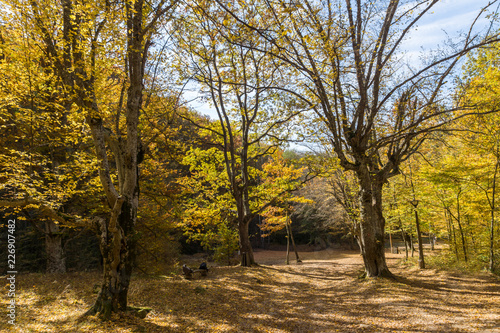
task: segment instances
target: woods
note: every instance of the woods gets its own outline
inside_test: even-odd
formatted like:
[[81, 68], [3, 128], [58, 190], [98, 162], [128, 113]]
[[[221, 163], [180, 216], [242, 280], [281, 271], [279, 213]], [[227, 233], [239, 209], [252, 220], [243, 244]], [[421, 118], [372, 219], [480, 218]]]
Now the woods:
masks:
[[[441, 5], [439, 1], [252, 1], [146, 1], [4, 0], [0, 23], [0, 207], [2, 219], [0, 237], [7, 239], [9, 219], [16, 219], [19, 280], [24, 273], [66, 274], [70, 271], [99, 271], [100, 279], [94, 301], [80, 315], [109, 320], [119, 315], [151, 312], [129, 304], [129, 290], [136, 276], [176, 276], [195, 254], [217, 267], [236, 264], [259, 273], [262, 268], [254, 252], [293, 242], [298, 264], [305, 266], [295, 248], [323, 250], [344, 247], [361, 255], [360, 277], [369, 281], [375, 278], [401, 279], [402, 270], [387, 263], [387, 254], [402, 254], [400, 265], [409, 265], [418, 251], [418, 270], [461, 268], [471, 273], [488, 271], [493, 279], [499, 272], [498, 178], [500, 170], [499, 41], [496, 1], [476, 4], [466, 28], [417, 58], [408, 53], [408, 41], [417, 37], [420, 25]], [[10, 271], [4, 259], [1, 271]]]

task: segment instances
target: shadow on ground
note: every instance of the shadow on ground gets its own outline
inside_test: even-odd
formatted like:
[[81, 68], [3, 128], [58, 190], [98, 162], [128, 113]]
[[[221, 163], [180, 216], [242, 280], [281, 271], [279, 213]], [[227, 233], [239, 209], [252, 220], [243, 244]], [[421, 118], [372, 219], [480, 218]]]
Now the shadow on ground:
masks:
[[268, 253], [264, 264], [258, 267], [212, 267], [209, 277], [186, 281], [182, 276], [135, 277], [128, 297], [132, 306], [150, 306], [154, 310], [143, 320], [130, 316], [114, 317], [112, 321], [104, 323], [94, 317], [80, 318], [96, 297], [94, 285], [99, 283], [99, 275], [95, 273], [60, 275], [31, 274], [20, 277], [18, 325], [11, 332], [295, 332], [436, 332], [500, 332], [500, 280], [492, 275], [464, 275], [431, 269], [422, 271], [399, 266], [395, 257], [388, 255], [391, 269], [397, 276], [396, 280], [378, 279], [368, 280], [358, 279], [362, 260], [357, 252], [329, 252], [304, 254], [302, 264], [284, 265], [280, 263], [283, 253]]

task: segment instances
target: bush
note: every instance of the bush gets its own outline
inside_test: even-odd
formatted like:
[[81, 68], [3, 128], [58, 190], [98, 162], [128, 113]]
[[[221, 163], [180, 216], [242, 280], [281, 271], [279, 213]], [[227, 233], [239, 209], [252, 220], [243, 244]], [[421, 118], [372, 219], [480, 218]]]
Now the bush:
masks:
[[232, 261], [231, 259], [233, 258], [235, 253], [239, 248], [238, 235], [237, 231], [227, 225], [227, 223], [222, 223], [218, 231], [218, 240], [217, 244], [214, 248], [214, 260], [220, 263], [226, 263], [231, 266]]

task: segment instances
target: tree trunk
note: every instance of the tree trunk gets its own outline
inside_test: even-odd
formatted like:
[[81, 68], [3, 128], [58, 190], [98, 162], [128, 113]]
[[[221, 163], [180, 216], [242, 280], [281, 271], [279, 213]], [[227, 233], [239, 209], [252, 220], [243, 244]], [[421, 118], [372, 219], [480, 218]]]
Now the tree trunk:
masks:
[[392, 234], [393, 233], [389, 233], [390, 243], [390, 252], [393, 253], [394, 253], [393, 249]]
[[464, 255], [464, 259], [466, 263], [468, 261], [467, 250], [467, 246], [464, 232], [462, 226], [461, 219], [460, 200], [459, 198], [461, 193], [461, 189], [460, 189], [457, 195], [457, 215], [456, 219], [461, 237], [462, 243], [462, 248]]
[[239, 242], [241, 258], [241, 266], [251, 266], [255, 264], [252, 247], [249, 238], [249, 221], [240, 221], [238, 226], [239, 232]]
[[45, 223], [45, 241], [47, 258], [47, 262], [46, 273], [66, 273], [66, 264], [64, 252], [62, 244], [62, 235], [59, 226], [51, 220], [47, 220]]
[[497, 140], [497, 160], [495, 165], [495, 169], [493, 178], [492, 191], [491, 208], [490, 231], [490, 237], [489, 254], [490, 258], [489, 263], [489, 271], [494, 272], [495, 267], [494, 244], [495, 236], [494, 238], [495, 220], [495, 212], [496, 180], [500, 163], [498, 142]]
[[421, 269], [425, 269], [425, 265], [423, 249], [423, 243], [421, 234], [419, 218], [417, 210], [415, 206], [415, 212], [416, 226], [418, 243], [419, 259], [418, 258], [419, 268]]
[[[139, 128], [139, 118], [142, 107], [144, 73], [152, 36], [161, 16], [165, 15], [175, 5], [161, 2], [151, 11], [151, 5], [143, 0], [125, 2], [117, 7], [107, 1], [103, 9], [102, 21], [96, 27], [90, 35], [80, 35], [79, 22], [91, 19], [93, 14], [70, 0], [63, 0], [60, 4], [62, 31], [60, 44], [54, 39], [51, 32], [45, 28], [44, 17], [38, 16], [37, 2], [31, 2], [37, 25], [41, 29], [47, 55], [54, 58], [50, 62], [55, 64], [55, 68], [70, 96], [69, 105], [77, 104], [85, 116], [85, 122], [90, 128], [98, 163], [99, 175], [108, 205], [112, 210], [109, 220], [97, 218], [100, 230], [100, 245], [103, 258], [103, 281], [101, 290], [94, 305], [87, 313], [101, 313], [107, 320], [112, 312], [127, 310], [127, 297], [137, 237], [135, 231], [139, 193], [138, 166], [142, 159]], [[116, 133], [104, 127], [105, 119], [109, 117], [113, 110], [101, 111], [96, 92], [96, 66], [100, 52], [100, 44], [96, 42], [101, 40], [100, 32], [107, 29], [108, 24], [117, 24], [125, 26], [123, 40], [126, 45], [125, 63], [122, 67], [128, 83], [126, 110], [116, 108]], [[124, 9], [123, 15], [117, 15], [125, 21], [109, 21], [109, 12]], [[112, 177], [109, 155], [114, 155], [117, 177]], [[120, 117], [123, 111], [125, 118], [125, 125], [120, 125]]]
[[290, 223], [289, 226], [289, 232], [292, 243], [296, 257], [296, 262], [298, 263], [302, 262], [299, 257], [299, 256], [296, 245], [294, 240], [293, 233]]
[[406, 260], [408, 260], [409, 255], [408, 248], [408, 239], [406, 231], [403, 229], [401, 220], [399, 219], [400, 228], [402, 237], [405, 247]]
[[460, 219], [458, 219], [457, 222], [459, 227], [459, 231], [461, 236], [462, 245], [462, 249], [464, 254], [464, 261], [467, 262], [468, 260], [467, 250], [467, 246], [465, 238], [465, 236], [461, 223]]
[[449, 245], [451, 245], [452, 239], [452, 234], [450, 220], [448, 217], [447, 209], [445, 207], [444, 211], [445, 219], [447, 224], [448, 240]]
[[101, 241], [100, 245], [103, 258], [103, 280], [100, 291], [94, 305], [86, 314], [101, 314], [105, 320], [109, 318], [112, 312], [127, 311], [127, 298], [135, 252], [136, 243], [135, 236], [135, 224], [137, 213], [137, 205], [134, 198], [130, 199], [119, 198], [113, 210], [109, 223], [102, 219], [101, 227]]
[[382, 213], [382, 189], [383, 183], [372, 180], [367, 172], [358, 172], [360, 190], [359, 194], [360, 210], [360, 232], [361, 230], [360, 238], [362, 246], [362, 252], [365, 268], [366, 277], [393, 277], [387, 266], [385, 256], [385, 243], [384, 236], [385, 220]]
[[415, 249], [414, 247], [414, 243], [413, 234], [411, 230], [410, 235], [410, 239], [411, 255], [412, 259], [414, 256]]
[[[423, 250], [423, 244], [419, 218], [417, 208], [419, 202], [416, 198], [412, 174], [411, 162], [409, 166], [410, 176], [410, 181], [413, 200], [410, 202], [414, 209], [415, 217], [416, 228], [418, 244], [419, 257], [418, 260], [420, 270], [425, 268], [425, 264]], [[413, 256], [413, 248], [412, 250], [412, 258]], [[412, 243], [412, 248], [413, 246], [413, 241]]]
[[451, 212], [450, 213], [449, 218], [449, 222], [451, 226], [452, 232], [452, 237], [453, 239], [454, 251], [458, 262], [459, 260], [460, 262], [460, 258], [458, 252], [458, 246], [456, 238], [456, 234], [454, 224], [452, 219]]

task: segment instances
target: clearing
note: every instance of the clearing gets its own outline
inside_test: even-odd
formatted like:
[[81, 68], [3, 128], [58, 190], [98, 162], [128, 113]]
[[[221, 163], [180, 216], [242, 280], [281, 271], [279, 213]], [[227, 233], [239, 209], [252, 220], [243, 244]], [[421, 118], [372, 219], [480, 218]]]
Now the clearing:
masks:
[[[211, 267], [208, 277], [186, 280], [179, 274], [157, 277], [134, 276], [129, 296], [130, 306], [150, 306], [153, 310], [144, 320], [128, 315], [113, 317], [113, 321], [103, 323], [94, 317], [80, 318], [81, 314], [89, 308], [95, 298], [100, 279], [98, 273], [72, 273], [64, 275], [29, 274], [17, 276], [17, 325], [13, 328], [7, 324], [5, 316], [0, 323], [0, 332], [256, 332], [464, 332], [500, 332], [500, 278], [487, 273], [471, 274], [433, 269], [419, 270], [405, 266], [401, 261], [402, 255], [387, 254], [388, 263], [392, 272], [399, 278], [395, 281], [380, 279], [365, 280], [357, 278], [362, 271], [362, 257], [355, 251], [325, 250], [316, 252], [300, 252], [302, 263], [285, 265], [283, 251], [256, 251], [255, 256], [261, 266], [256, 268], [232, 267]], [[192, 268], [202, 260], [193, 258], [191, 262]], [[6, 310], [7, 303], [4, 297], [1, 306]]]

